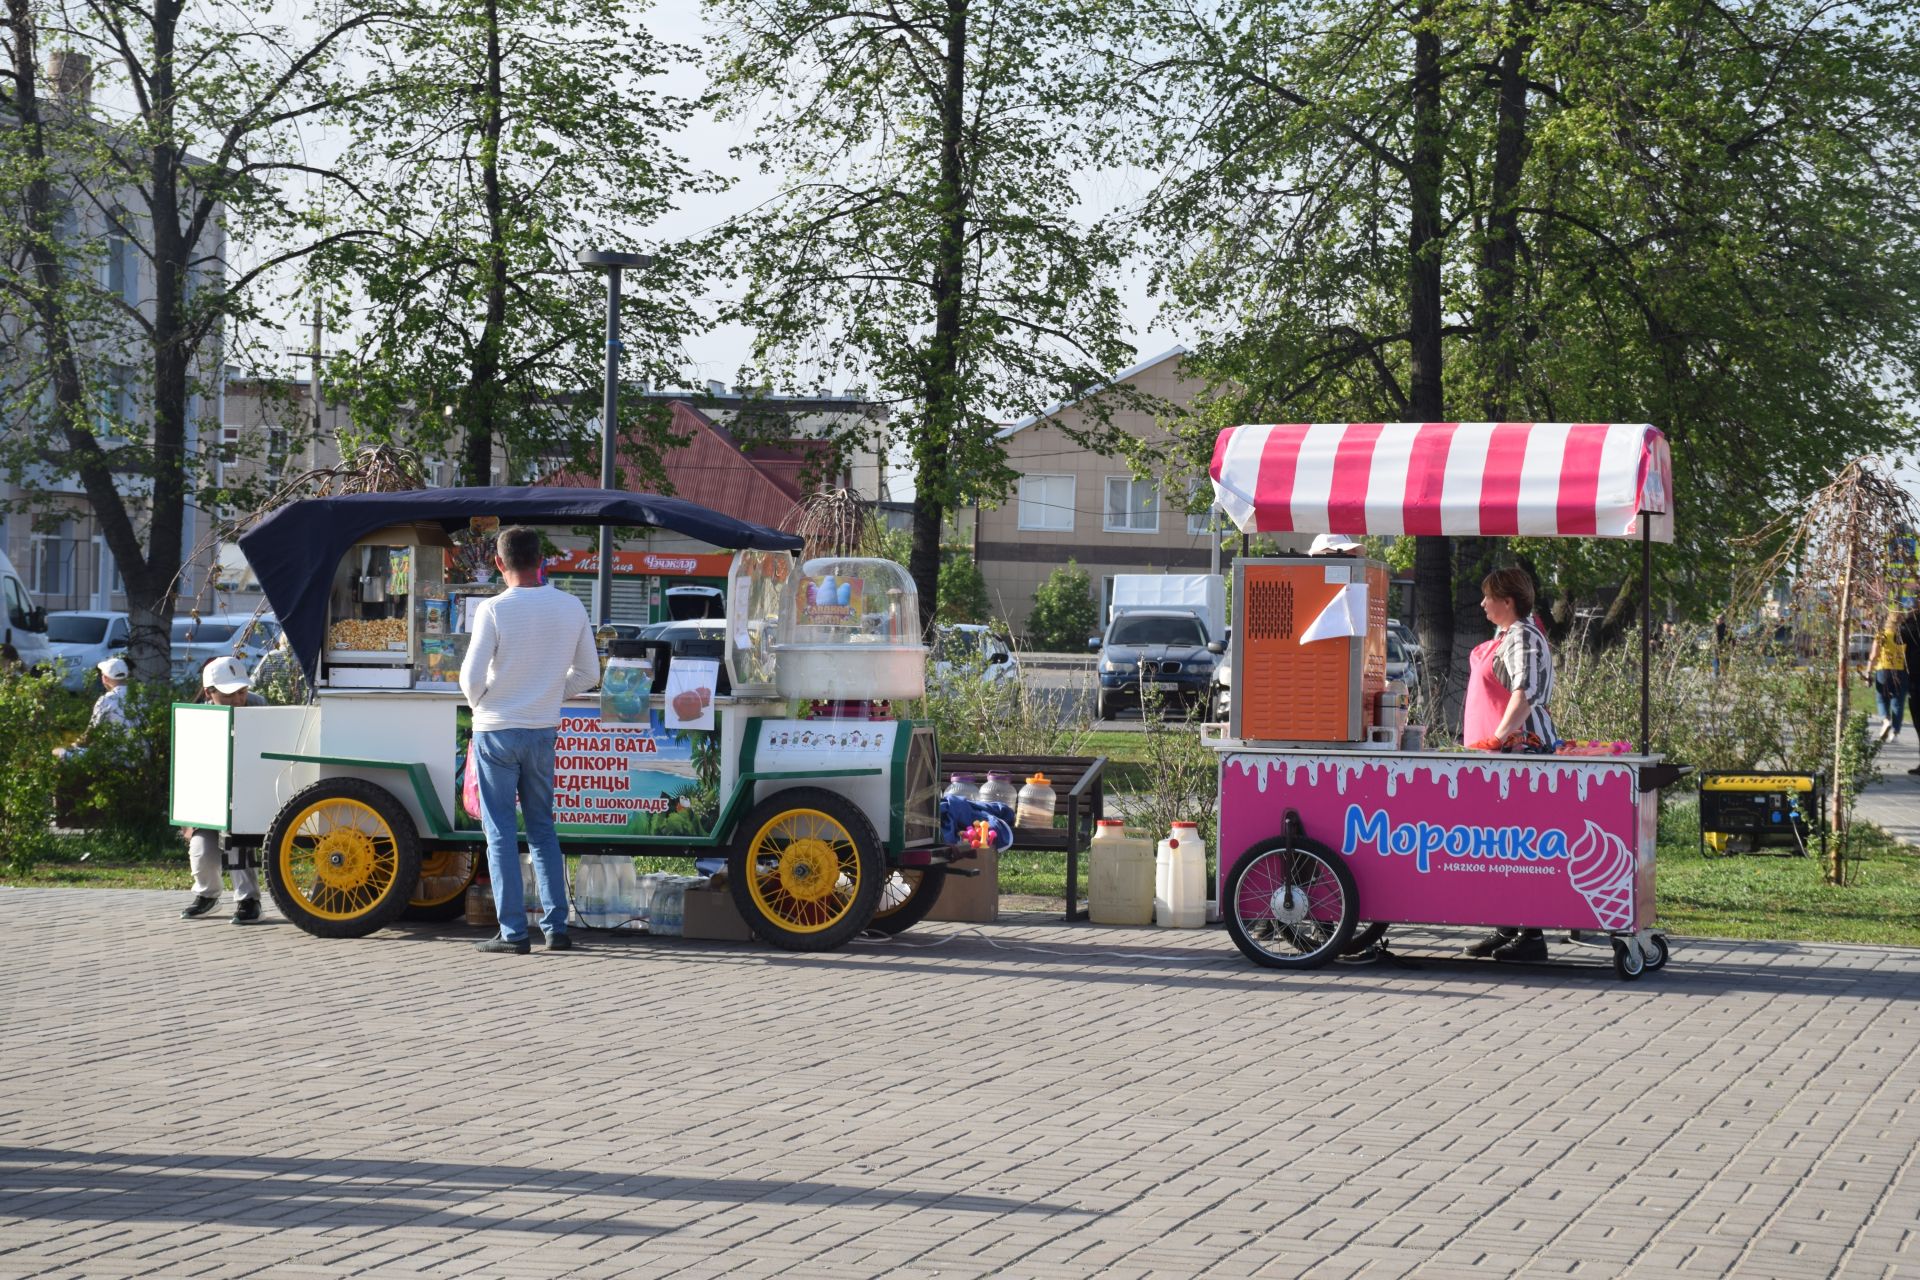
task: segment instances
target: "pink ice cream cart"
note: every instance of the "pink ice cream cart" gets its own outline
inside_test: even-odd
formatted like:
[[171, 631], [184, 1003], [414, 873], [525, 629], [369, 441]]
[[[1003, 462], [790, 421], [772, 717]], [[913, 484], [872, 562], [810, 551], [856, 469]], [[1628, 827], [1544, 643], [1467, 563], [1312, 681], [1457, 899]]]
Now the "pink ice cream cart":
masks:
[[[1313, 968], [1376, 943], [1395, 923], [1581, 930], [1611, 939], [1615, 971], [1626, 980], [1665, 966], [1669, 946], [1655, 923], [1655, 842], [1660, 790], [1687, 771], [1648, 753], [1647, 658], [1651, 542], [1672, 540], [1671, 462], [1665, 437], [1651, 426], [1625, 424], [1254, 424], [1221, 431], [1210, 468], [1217, 502], [1242, 532], [1637, 538], [1643, 546], [1642, 717], [1637, 755], [1523, 754], [1412, 749], [1385, 703], [1360, 705], [1380, 696], [1380, 681], [1361, 676], [1386, 610], [1358, 572], [1314, 595], [1319, 579], [1275, 577], [1299, 562], [1241, 562], [1234, 575], [1234, 718], [1207, 733], [1219, 759], [1219, 900], [1223, 922], [1247, 958], [1270, 967]], [[1355, 702], [1352, 741], [1294, 741], [1275, 731], [1275, 708], [1300, 695], [1265, 697], [1259, 683], [1314, 669], [1330, 643], [1351, 648], [1354, 677], [1340, 686]]]

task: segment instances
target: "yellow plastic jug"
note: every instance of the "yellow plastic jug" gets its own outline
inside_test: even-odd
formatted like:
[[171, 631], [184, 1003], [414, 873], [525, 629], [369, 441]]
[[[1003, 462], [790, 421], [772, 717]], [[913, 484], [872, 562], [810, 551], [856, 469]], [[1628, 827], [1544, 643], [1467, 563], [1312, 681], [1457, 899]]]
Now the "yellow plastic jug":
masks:
[[1122, 821], [1100, 819], [1090, 846], [1090, 870], [1088, 892], [1089, 919], [1096, 924], [1147, 925], [1152, 924], [1155, 865], [1153, 844], [1147, 839], [1128, 835]]

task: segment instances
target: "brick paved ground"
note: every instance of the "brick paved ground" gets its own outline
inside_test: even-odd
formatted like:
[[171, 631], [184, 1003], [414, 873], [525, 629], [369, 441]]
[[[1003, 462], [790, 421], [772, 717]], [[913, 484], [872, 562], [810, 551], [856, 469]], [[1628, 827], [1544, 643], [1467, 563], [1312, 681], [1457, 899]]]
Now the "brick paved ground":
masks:
[[998, 947], [956, 925], [823, 957], [635, 938], [568, 955], [478, 957], [454, 927], [324, 943], [279, 922], [251, 930], [171, 920], [181, 895], [98, 891], [0, 891], [0, 1275], [1071, 1277], [1734, 1274], [1762, 1278], [1920, 1276], [1920, 952], [1860, 947], [1681, 942], [1668, 972], [1626, 985], [1601, 968], [1505, 970], [1467, 961], [1283, 975], [1245, 965], [1223, 935], [1070, 929], [1038, 920], [986, 930]]

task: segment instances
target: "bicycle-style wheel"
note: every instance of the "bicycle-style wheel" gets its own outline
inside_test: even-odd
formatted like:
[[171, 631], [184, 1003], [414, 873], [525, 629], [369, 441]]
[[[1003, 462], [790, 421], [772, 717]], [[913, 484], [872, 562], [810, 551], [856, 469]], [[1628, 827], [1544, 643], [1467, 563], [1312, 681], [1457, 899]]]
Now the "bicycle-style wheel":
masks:
[[1350, 873], [1336, 855], [1317, 842], [1298, 837], [1267, 841], [1243, 853], [1227, 880], [1223, 917], [1235, 944], [1250, 960], [1267, 967], [1305, 969], [1321, 967], [1343, 952], [1353, 935], [1358, 919], [1357, 891]]

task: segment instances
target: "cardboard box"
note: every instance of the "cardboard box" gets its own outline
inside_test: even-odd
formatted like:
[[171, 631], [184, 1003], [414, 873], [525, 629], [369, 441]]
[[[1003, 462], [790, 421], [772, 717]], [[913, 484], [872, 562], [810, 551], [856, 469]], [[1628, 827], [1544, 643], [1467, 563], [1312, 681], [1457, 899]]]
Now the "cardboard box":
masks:
[[690, 888], [686, 890], [682, 935], [688, 939], [740, 942], [753, 941], [752, 935], [739, 913], [728, 887], [717, 888]]
[[948, 873], [940, 895], [926, 920], [972, 923], [989, 923], [997, 921], [999, 892], [998, 883], [998, 852], [990, 849], [979, 851], [973, 859], [961, 859], [954, 866], [963, 869], [977, 869], [981, 874], [972, 877]]

